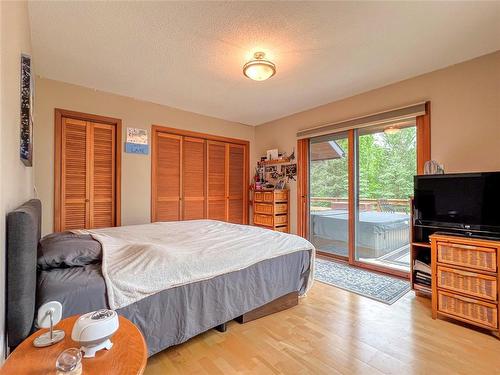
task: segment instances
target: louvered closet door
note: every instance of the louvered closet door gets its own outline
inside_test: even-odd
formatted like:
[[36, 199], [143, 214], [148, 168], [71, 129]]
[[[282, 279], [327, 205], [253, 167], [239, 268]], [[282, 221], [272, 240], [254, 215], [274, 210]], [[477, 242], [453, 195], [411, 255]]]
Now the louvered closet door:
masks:
[[89, 189], [88, 180], [90, 151], [87, 145], [90, 134], [90, 130], [87, 126], [87, 122], [68, 118], [62, 118], [61, 140], [62, 142], [61, 163], [61, 230], [88, 228], [90, 224], [89, 199]]
[[94, 123], [88, 123], [91, 130], [91, 153], [92, 157], [90, 173], [90, 228], [110, 227], [115, 225], [115, 167], [115, 139], [116, 141], [115, 128], [113, 125]]
[[244, 179], [245, 147], [243, 145], [229, 144], [227, 145], [228, 163], [229, 164], [228, 171], [228, 197], [227, 195], [228, 203], [228, 221], [232, 223], [242, 224], [245, 223], [244, 218], [244, 195], [246, 191], [246, 183]]
[[163, 133], [157, 133], [156, 142], [156, 186], [156, 211], [154, 221], [176, 221], [181, 220], [181, 164], [182, 142], [182, 137], [180, 136]]
[[211, 141], [207, 141], [207, 218], [217, 220], [225, 221], [226, 219], [226, 181], [226, 144], [221, 142]]
[[182, 220], [202, 219], [206, 217], [205, 213], [206, 203], [205, 197], [206, 197], [205, 181], [206, 177], [205, 152], [205, 140], [198, 138], [184, 137], [182, 149], [182, 178], [183, 188], [182, 207], [183, 215]]

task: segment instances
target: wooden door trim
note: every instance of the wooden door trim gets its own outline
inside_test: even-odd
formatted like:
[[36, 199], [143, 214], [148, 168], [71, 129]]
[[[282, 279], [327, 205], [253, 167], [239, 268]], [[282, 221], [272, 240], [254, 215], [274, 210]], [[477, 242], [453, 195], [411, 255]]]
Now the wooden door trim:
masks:
[[[152, 125], [151, 130], [151, 216], [151, 220], [152, 222], [156, 211], [156, 195], [155, 191], [157, 166], [156, 157], [156, 139], [159, 133], [165, 133], [190, 138], [197, 138], [206, 141], [205, 146], [206, 151], [205, 164], [205, 171], [206, 175], [205, 180], [208, 180], [208, 148], [209, 142], [217, 142], [225, 144], [229, 143], [244, 146], [244, 170], [243, 172], [245, 184], [245, 192], [243, 196], [243, 206], [244, 224], [248, 224], [249, 219], [248, 196], [246, 187], [249, 183], [249, 141], [240, 139], [226, 137], [180, 129], [158, 125]], [[208, 215], [208, 184], [205, 184], [205, 193], [206, 199], [205, 214]]]
[[355, 261], [355, 232], [356, 212], [355, 214], [356, 206], [356, 194], [357, 190], [355, 184], [356, 162], [358, 149], [355, 144], [355, 130], [351, 128], [348, 132], [348, 262], [352, 265]]
[[297, 234], [307, 239], [309, 238], [309, 155], [310, 139], [299, 139], [297, 142], [297, 206]]
[[222, 142], [229, 143], [239, 144], [248, 146], [250, 141], [240, 139], [232, 138], [210, 134], [197, 132], [169, 127], [158, 125], [152, 125], [152, 132], [161, 132], [188, 137], [200, 138], [203, 139]]
[[417, 174], [423, 174], [425, 162], [431, 160], [431, 120], [430, 118], [431, 114], [430, 101], [425, 102], [425, 108], [426, 114], [416, 117], [417, 141]]
[[62, 210], [61, 203], [62, 194], [61, 190], [62, 182], [62, 125], [63, 118], [69, 118], [83, 121], [103, 123], [115, 126], [115, 219], [115, 226], [121, 226], [121, 156], [122, 120], [115, 118], [79, 112], [57, 108], [54, 111], [54, 206], [53, 229], [55, 232], [60, 231], [62, 227], [61, 218], [61, 214]]

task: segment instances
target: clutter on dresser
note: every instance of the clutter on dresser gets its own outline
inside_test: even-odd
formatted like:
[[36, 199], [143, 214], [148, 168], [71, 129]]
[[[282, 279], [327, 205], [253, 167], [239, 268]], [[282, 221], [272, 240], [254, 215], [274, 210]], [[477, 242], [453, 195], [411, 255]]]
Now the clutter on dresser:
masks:
[[254, 180], [250, 190], [255, 190], [286, 189], [289, 182], [296, 180], [297, 170], [297, 165], [293, 161], [295, 158], [295, 151], [293, 149], [289, 157], [287, 152], [281, 151], [277, 149], [272, 149], [266, 151], [266, 156], [261, 156], [260, 161], [258, 161], [255, 169]]

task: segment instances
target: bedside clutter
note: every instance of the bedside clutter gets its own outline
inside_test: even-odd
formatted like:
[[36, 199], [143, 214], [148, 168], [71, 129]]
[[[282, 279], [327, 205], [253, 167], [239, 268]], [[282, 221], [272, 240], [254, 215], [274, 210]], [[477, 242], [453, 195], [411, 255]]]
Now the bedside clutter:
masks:
[[432, 290], [432, 316], [435, 320], [438, 316], [445, 316], [490, 330], [498, 337], [499, 333], [498, 295], [499, 285], [500, 251], [500, 241], [487, 240], [436, 233], [430, 236], [431, 244]]
[[[82, 366], [66, 372], [71, 375], [81, 373], [86, 374], [127, 375], [138, 375], [143, 374], [147, 360], [147, 348], [142, 334], [136, 326], [126, 318], [119, 316], [119, 328], [113, 338], [113, 347], [109, 350], [99, 351], [94, 358], [80, 358]], [[42, 374], [56, 374], [56, 362], [61, 353], [67, 349], [79, 347], [79, 343], [72, 340], [71, 332], [79, 316], [73, 316], [63, 320], [58, 324], [57, 328], [65, 332], [65, 336], [63, 340], [51, 346], [43, 348], [37, 348], [33, 345], [33, 341], [47, 330], [38, 330], [26, 339], [10, 354], [1, 370], [1, 374], [23, 375]], [[66, 357], [70, 356], [66, 352]]]

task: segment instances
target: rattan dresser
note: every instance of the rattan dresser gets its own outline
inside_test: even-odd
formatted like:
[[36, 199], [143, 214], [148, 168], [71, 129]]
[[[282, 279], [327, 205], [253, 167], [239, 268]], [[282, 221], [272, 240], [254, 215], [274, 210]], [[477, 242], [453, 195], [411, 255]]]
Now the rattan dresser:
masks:
[[499, 316], [498, 312], [499, 300], [500, 241], [495, 241], [435, 234], [430, 237], [431, 241], [432, 291], [432, 317], [444, 316], [455, 319], [493, 331], [499, 337]]
[[255, 225], [282, 232], [289, 232], [289, 190], [285, 189], [277, 190], [263, 191], [255, 191], [254, 196], [253, 210], [254, 214], [253, 221]]

